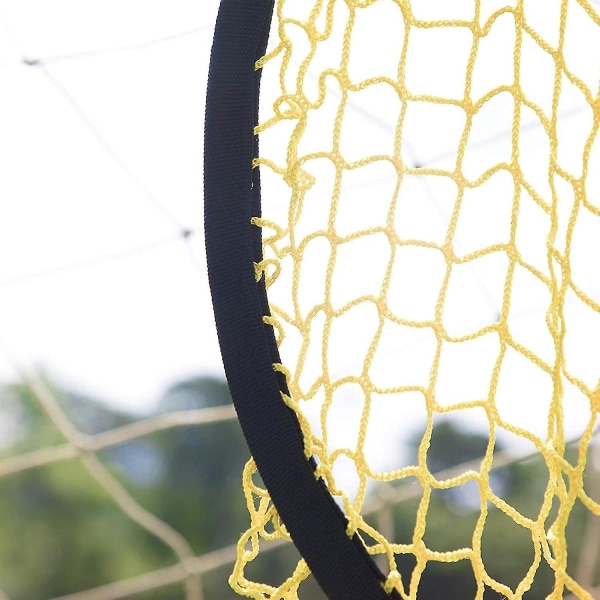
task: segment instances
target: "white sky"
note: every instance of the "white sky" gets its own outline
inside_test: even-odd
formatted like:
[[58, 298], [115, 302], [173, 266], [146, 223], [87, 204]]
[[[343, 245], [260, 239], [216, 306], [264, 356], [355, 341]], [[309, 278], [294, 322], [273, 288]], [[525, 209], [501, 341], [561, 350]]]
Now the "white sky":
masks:
[[[151, 404], [165, 386], [188, 374], [222, 371], [206, 279], [202, 227], [202, 154], [205, 87], [217, 0], [115, 0], [107, 2], [0, 0], [0, 245], [0, 340], [5, 349], [26, 365], [41, 367], [58, 380], [129, 409]], [[9, 363], [0, 361], [0, 377], [5, 380], [13, 377]], [[22, 57], [43, 62], [38, 66], [24, 66]], [[181, 230], [195, 233], [183, 243]], [[117, 254], [123, 258], [97, 260]], [[131, 48], [102, 53], [97, 50]], [[163, 43], [147, 44], [170, 36]]]

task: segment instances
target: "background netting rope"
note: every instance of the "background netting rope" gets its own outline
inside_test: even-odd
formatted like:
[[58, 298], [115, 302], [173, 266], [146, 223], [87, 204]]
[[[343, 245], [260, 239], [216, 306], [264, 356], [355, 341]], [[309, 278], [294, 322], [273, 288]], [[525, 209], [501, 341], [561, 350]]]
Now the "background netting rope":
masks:
[[[598, 174], [600, 109], [598, 45], [600, 20], [597, 6], [586, 0], [547, 2], [310, 1], [278, 0], [268, 55], [256, 65], [264, 68], [260, 126], [261, 156], [255, 160], [263, 181], [263, 215], [252, 222], [263, 229], [264, 260], [256, 266], [257, 280], [266, 279], [276, 333], [290, 392], [283, 400], [296, 412], [305, 435], [306, 455], [316, 457], [320, 475], [348, 515], [350, 535], [358, 531], [387, 576], [386, 588], [414, 600], [430, 563], [470, 561], [480, 599], [489, 590], [512, 600], [527, 595], [542, 565], [554, 571], [550, 598], [593, 598], [576, 578], [567, 542], [568, 519], [576, 506], [600, 516], [600, 497], [592, 497], [586, 483], [590, 450], [600, 406], [600, 345], [600, 282], [594, 262], [600, 247], [600, 190]], [[303, 560], [279, 587], [251, 582], [244, 571], [270, 540], [289, 539], [266, 492], [254, 479], [256, 468], [251, 462], [243, 475], [251, 526], [241, 540], [231, 584], [240, 593], [255, 598], [296, 598], [310, 572]], [[505, 500], [492, 472], [504, 464], [495, 449], [500, 440], [544, 460], [547, 482], [536, 514], [525, 514]], [[487, 519], [491, 511], [501, 511], [531, 538], [531, 559], [516, 586], [494, 578], [493, 565], [482, 558]], [[482, 459], [437, 476], [428, 463], [437, 421], [455, 416], [484, 429], [490, 441]], [[467, 488], [478, 513], [469, 545], [439, 551], [427, 536], [434, 495]], [[399, 543], [383, 519], [371, 520], [370, 507], [387, 505], [381, 485], [390, 484], [391, 495], [407, 493], [420, 497], [411, 539]], [[395, 440], [407, 435], [404, 421], [422, 433], [415, 462], [404, 462]], [[404, 554], [416, 559], [410, 578], [402, 578], [395, 561]]]
[[168, 429], [193, 425], [205, 425], [235, 418], [235, 412], [232, 405], [213, 408], [172, 412], [167, 414], [140, 420], [128, 425], [92, 436], [79, 431], [64, 411], [51, 389], [40, 379], [29, 375], [16, 366], [22, 383], [26, 385], [56, 428], [61, 432], [67, 441], [62, 444], [4, 458], [0, 463], [0, 478], [47, 466], [62, 461], [79, 459], [94, 481], [106, 491], [114, 501], [118, 509], [172, 550], [177, 559], [175, 565], [95, 588], [61, 596], [60, 600], [106, 600], [126, 597], [179, 582], [184, 583], [186, 599], [201, 600], [204, 596], [202, 590], [202, 575], [232, 562], [235, 555], [235, 547], [228, 547], [197, 557], [183, 535], [143, 507], [95, 454], [99, 451]]
[[[81, 589], [60, 595], [61, 600], [108, 600], [130, 597], [140, 597], [174, 584], [181, 584], [181, 593], [187, 600], [200, 600], [207, 597], [203, 577], [235, 561], [236, 547], [225, 542], [212, 551], [199, 555], [192, 549], [186, 531], [180, 531], [147, 509], [127, 480], [101, 452], [177, 428], [197, 427], [196, 434], [201, 436], [203, 427], [237, 419], [232, 404], [210, 408], [173, 411], [145, 418], [139, 415], [128, 424], [93, 435], [80, 430], [62, 397], [33, 369], [27, 369], [13, 355], [13, 349], [2, 337], [1, 357], [12, 367], [13, 385], [26, 390], [53, 428], [61, 434], [61, 442], [15, 453], [10, 443], [10, 423], [5, 423], [5, 438], [0, 461], [0, 480], [4, 484], [3, 493], [8, 497], [11, 482], [56, 465], [78, 461], [91, 479], [80, 484], [104, 490], [113, 504], [112, 518], [120, 513], [147, 532], [156, 543], [170, 549], [173, 559], [168, 566], [102, 584], [90, 589]], [[86, 270], [105, 263], [117, 270], [119, 261], [169, 246], [182, 244], [182, 267], [190, 259], [199, 276], [205, 273], [205, 265], [194, 253], [193, 240], [197, 237], [187, 222], [185, 226], [133, 171], [127, 163], [113, 148], [94, 118], [83, 109], [70, 89], [53, 71], [53, 65], [110, 54], [151, 49], [205, 32], [209, 34], [213, 30], [212, 12], [216, 3], [207, 8], [206, 22], [195, 28], [142, 43], [33, 58], [25, 56], [18, 47], [18, 39], [12, 39], [17, 50], [14, 62], [0, 63], [7, 90], [13, 85], [7, 75], [13, 69], [35, 69], [65, 102], [73, 116], [85, 125], [86, 131], [99, 145], [116, 168], [124, 177], [124, 200], [128, 200], [127, 182], [138, 189], [149, 205], [158, 209], [164, 221], [174, 228], [175, 233], [147, 243], [139, 241], [132, 232], [130, 249], [116, 250], [107, 243], [105, 252], [95, 257], [79, 259], [57, 267], [41, 267], [37, 270], [3, 278], [0, 284], [6, 297], [11, 286]], [[10, 405], [11, 386], [7, 384], [2, 390], [0, 403], [5, 417], [6, 404]], [[2, 42], [14, 37], [2, 13], [0, 20]], [[17, 600], [4, 579], [0, 584], [0, 599]], [[40, 202], [52, 205], [59, 192], [49, 186]], [[35, 144], [43, 146], [43, 133], [36, 131]], [[93, 207], [92, 198], [82, 197], [80, 202], [89, 208]], [[77, 228], [77, 219], [71, 215], [58, 215], [62, 219], [72, 219], [71, 225]], [[5, 539], [16, 533], [5, 525], [2, 532]], [[35, 174], [37, 165], [33, 156], [29, 168]], [[111, 548], [122, 557], [127, 553], [123, 548]], [[74, 31], [81, 25], [72, 14]], [[32, 12], [32, 20], [41, 19], [40, 15]], [[5, 139], [6, 149], [15, 140]], [[140, 215], [140, 221], [149, 218], [146, 212]], [[28, 537], [20, 532], [24, 546]], [[75, 503], [74, 514], [82, 508]], [[45, 598], [57, 595], [47, 591]], [[57, 139], [51, 142], [57, 149]], [[29, 573], [32, 578], [42, 575]], [[99, 549], [103, 542], [96, 540]]]

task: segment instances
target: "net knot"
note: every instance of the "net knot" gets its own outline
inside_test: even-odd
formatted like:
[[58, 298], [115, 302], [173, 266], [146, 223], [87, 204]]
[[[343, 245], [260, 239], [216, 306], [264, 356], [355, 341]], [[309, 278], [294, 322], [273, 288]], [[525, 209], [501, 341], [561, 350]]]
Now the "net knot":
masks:
[[315, 177], [310, 174], [306, 171], [299, 167], [298, 162], [289, 166], [283, 178], [289, 187], [301, 191], [305, 191], [311, 188], [315, 182]]
[[285, 95], [277, 100], [274, 105], [274, 110], [277, 116], [282, 119], [301, 119], [306, 110], [301, 101], [297, 97], [290, 95]]
[[390, 571], [386, 579], [384, 586], [384, 590], [389, 594], [395, 590], [403, 590], [403, 584], [401, 574], [395, 569]]
[[272, 259], [265, 259], [255, 264], [254, 262], [255, 278], [258, 283], [264, 275], [265, 277], [265, 282], [267, 286], [271, 285], [277, 278], [280, 272], [280, 266], [278, 262]]
[[71, 444], [77, 451], [81, 455], [87, 454], [92, 452], [95, 450], [92, 438], [88, 435], [80, 432], [74, 436], [69, 440]]

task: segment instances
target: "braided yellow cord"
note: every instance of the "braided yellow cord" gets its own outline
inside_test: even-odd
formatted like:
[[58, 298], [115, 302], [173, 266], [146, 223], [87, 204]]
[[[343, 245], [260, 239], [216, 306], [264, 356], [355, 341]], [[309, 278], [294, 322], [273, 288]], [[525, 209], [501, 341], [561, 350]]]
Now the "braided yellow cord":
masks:
[[[257, 280], [266, 277], [273, 315], [265, 320], [274, 327], [280, 348], [291, 397], [282, 398], [297, 414], [306, 440], [306, 455], [317, 457], [318, 470], [349, 519], [349, 534], [363, 534], [369, 551], [386, 565], [388, 591], [395, 587], [403, 598], [414, 600], [427, 563], [471, 561], [480, 599], [488, 587], [511, 600], [521, 598], [530, 589], [540, 564], [547, 563], [556, 575], [551, 600], [570, 594], [586, 600], [593, 598], [573, 577], [564, 530], [575, 503], [600, 516], [600, 504], [583, 489], [586, 461], [600, 406], [600, 279], [593, 252], [600, 250], [600, 185], [591, 163], [600, 159], [600, 42], [600, 14], [591, 0], [277, 0], [269, 53], [256, 66], [264, 67], [260, 133], [263, 155], [254, 162], [263, 176], [264, 213], [252, 223], [263, 230], [265, 260], [256, 266]], [[248, 581], [244, 570], [269, 540], [290, 540], [265, 490], [254, 482], [255, 464], [250, 461], [242, 478], [252, 524], [240, 541], [231, 585], [239, 593], [253, 598], [294, 599], [309, 570], [303, 560], [279, 587]], [[525, 516], [492, 490], [490, 482], [496, 436], [509, 434], [540, 454], [547, 468], [548, 484], [537, 515]], [[458, 412], [485, 417], [490, 442], [478, 468], [441, 481], [428, 470], [427, 457], [436, 418]], [[479, 514], [469, 546], [442, 552], [430, 549], [424, 540], [432, 493], [476, 482]], [[486, 519], [491, 510], [500, 510], [531, 535], [534, 560], [514, 589], [491, 576], [480, 552]], [[413, 479], [422, 489], [412, 541], [400, 545], [363, 516], [372, 486]], [[391, 401], [420, 416], [425, 424], [416, 464], [394, 464], [377, 449], [379, 407]], [[417, 560], [410, 581], [402, 581], [394, 558], [409, 553]], [[575, 465], [565, 458], [567, 436], [580, 438]], [[575, 430], [566, 423], [577, 409]], [[348, 364], [339, 358], [344, 348]]]

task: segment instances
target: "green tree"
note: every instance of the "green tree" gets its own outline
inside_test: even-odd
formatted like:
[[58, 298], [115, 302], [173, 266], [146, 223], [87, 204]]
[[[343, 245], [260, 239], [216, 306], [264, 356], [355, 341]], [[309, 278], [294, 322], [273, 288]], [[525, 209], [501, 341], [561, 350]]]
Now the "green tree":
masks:
[[[486, 569], [491, 576], [514, 589], [523, 578], [535, 559], [531, 532], [517, 524], [501, 510], [489, 503], [482, 539], [482, 557]], [[447, 551], [472, 546], [472, 538], [480, 511], [479, 489], [474, 482], [449, 490], [437, 490], [433, 492], [427, 515], [424, 541], [432, 550]], [[534, 519], [538, 515], [548, 480], [547, 468], [541, 456], [491, 471], [490, 486], [495, 493], [527, 517]], [[483, 457], [488, 443], [487, 436], [462, 430], [453, 420], [443, 420], [434, 427], [431, 445], [428, 451], [428, 468], [434, 473]], [[419, 583], [419, 600], [436, 600], [440, 598], [474, 598], [476, 594], [475, 578], [470, 561], [465, 560], [455, 563], [429, 562]], [[415, 499], [395, 506], [394, 513], [398, 541], [411, 543], [419, 501]], [[538, 568], [531, 589], [523, 596], [527, 600], [544, 600], [552, 589], [555, 576], [544, 560]], [[585, 521], [585, 512], [581, 506], [576, 506], [571, 515], [567, 535], [572, 542], [569, 546], [569, 563], [576, 564], [578, 558], [579, 542]], [[407, 589], [416, 563], [413, 555], [397, 555], [399, 568]], [[484, 595], [485, 600], [505, 600], [501, 594], [486, 588]], [[411, 439], [413, 450], [412, 462], [416, 461], [416, 449], [421, 439]], [[556, 514], [554, 510], [548, 521], [548, 528]], [[502, 443], [497, 443], [495, 451], [503, 450]], [[568, 456], [574, 460], [575, 449]]]
[[[14, 600], [41, 600], [105, 584], [176, 563], [172, 551], [128, 518], [83, 467], [78, 457], [0, 478], [0, 586]], [[241, 532], [249, 525], [239, 477], [249, 453], [236, 420], [207, 425], [179, 427], [158, 432], [100, 452], [98, 457], [143, 506], [183, 534], [198, 555], [236, 543]], [[65, 443], [27, 387], [13, 385], [0, 389], [0, 420], [6, 433], [0, 459]], [[479, 490], [473, 482], [457, 489], [433, 492], [428, 512], [425, 542], [432, 549], [443, 551], [470, 546], [479, 511]], [[534, 556], [531, 535], [490, 504], [482, 541], [482, 558], [491, 576], [514, 588], [524, 575]], [[494, 491], [528, 518], [536, 518], [547, 483], [547, 469], [542, 459], [535, 458], [495, 470], [490, 483]], [[487, 436], [461, 430], [453, 421], [437, 422], [428, 453], [428, 467], [434, 473], [481, 457], [487, 446]], [[475, 597], [475, 578], [469, 561], [448, 564], [429, 562], [419, 585], [419, 600]], [[218, 378], [198, 377], [182, 381], [167, 390], [159, 404], [157, 413], [220, 406], [231, 402], [226, 384]], [[134, 417], [82, 395], [53, 388], [56, 396], [79, 429], [92, 435], [133, 422]], [[291, 573], [299, 554], [291, 546], [266, 554], [249, 566], [249, 577], [277, 585]], [[415, 499], [394, 506], [395, 542], [411, 543], [419, 500]], [[206, 597], [211, 600], [236, 600], [227, 583], [230, 565], [209, 573], [203, 580]], [[580, 539], [589, 517], [579, 503], [572, 512], [568, 528], [570, 564], [577, 564]], [[526, 600], [543, 600], [551, 590], [554, 574], [542, 564]], [[183, 600], [183, 586], [174, 585], [135, 596], [137, 600]], [[398, 566], [407, 587], [416, 563], [411, 555], [397, 555]], [[323, 596], [313, 579], [301, 588], [301, 600], [321, 600]], [[484, 600], [500, 600], [501, 596], [487, 589]], [[419, 439], [411, 440], [414, 463]], [[566, 457], [574, 464], [575, 449]]]
[[[113, 500], [85, 470], [78, 458], [0, 478], [0, 578], [2, 588], [14, 599], [40, 600], [114, 581], [175, 563], [173, 553], [122, 513]], [[211, 425], [182, 427], [159, 432], [103, 451], [98, 456], [142, 505], [182, 533], [198, 554], [217, 549], [235, 542], [248, 523], [240, 483], [241, 470], [248, 457], [248, 451], [236, 420]], [[0, 404], [12, 432], [12, 441], [1, 453], [5, 457], [60, 444], [65, 441], [25, 386], [13, 385], [0, 390]], [[54, 388], [54, 392], [77, 427], [90, 435], [132, 422], [134, 417], [86, 397]], [[160, 404], [160, 412], [221, 405], [231, 402], [226, 384], [219, 379], [198, 377], [178, 384], [167, 391]], [[183, 593], [180, 586], [145, 594], [144, 598], [180, 599]], [[217, 599], [226, 596], [213, 589], [208, 597]]]
[[[14, 599], [40, 600], [102, 583], [145, 570], [148, 564], [163, 564], [167, 559], [166, 553], [142, 530], [116, 510], [112, 500], [84, 469], [77, 458], [17, 473], [0, 478], [0, 518], [2, 533], [0, 537], [0, 579], [3, 589]], [[13, 385], [1, 390], [0, 405], [13, 430], [13, 443], [2, 452], [4, 457], [58, 445], [65, 441], [25, 386]], [[94, 433], [131, 422], [131, 417], [111, 410], [83, 396], [63, 393], [54, 388], [65, 409], [84, 432]], [[125, 548], [121, 557], [114, 552], [114, 547]], [[148, 546], [152, 550], [148, 558]]]

